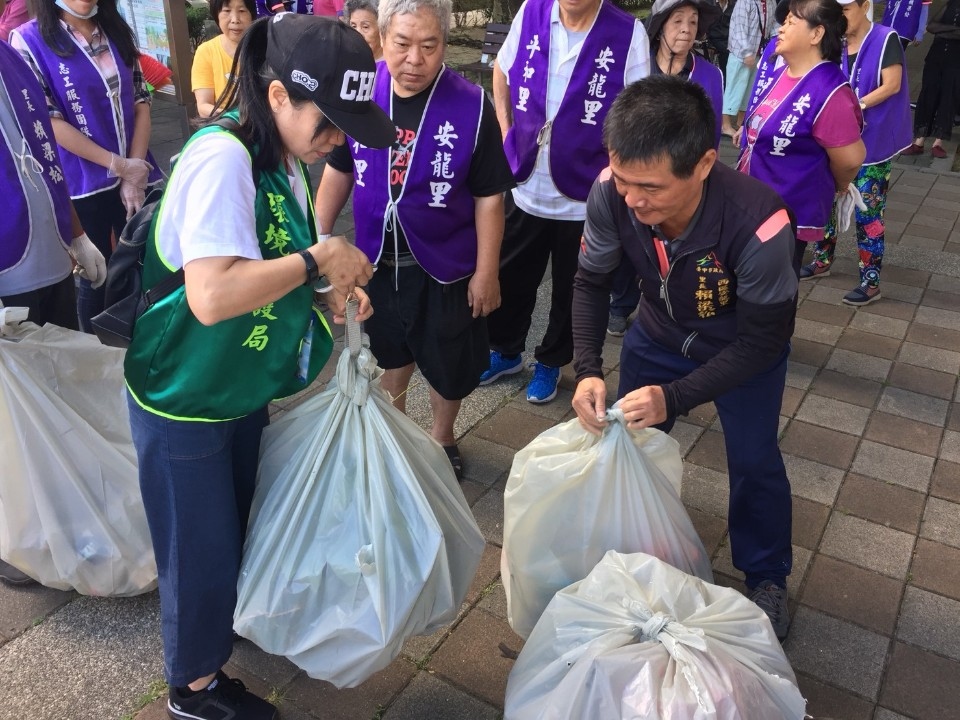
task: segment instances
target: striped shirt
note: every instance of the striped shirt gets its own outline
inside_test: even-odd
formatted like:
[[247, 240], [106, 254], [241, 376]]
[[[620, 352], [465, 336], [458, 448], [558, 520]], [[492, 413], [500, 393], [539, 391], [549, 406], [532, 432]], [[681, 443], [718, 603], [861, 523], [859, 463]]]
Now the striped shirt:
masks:
[[761, 41], [772, 37], [776, 34], [778, 27], [775, 17], [777, 0], [766, 0], [766, 19], [761, 21], [761, 7], [763, 0], [740, 0], [736, 3], [731, 16], [728, 43], [729, 52], [742, 60], [750, 55], [757, 56]]

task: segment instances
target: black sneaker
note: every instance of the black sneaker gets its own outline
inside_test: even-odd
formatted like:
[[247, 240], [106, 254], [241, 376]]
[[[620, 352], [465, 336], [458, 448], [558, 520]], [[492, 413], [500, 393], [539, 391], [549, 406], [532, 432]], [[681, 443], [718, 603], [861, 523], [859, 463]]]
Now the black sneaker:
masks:
[[748, 593], [748, 598], [767, 614], [778, 640], [782, 641], [786, 639], [789, 631], [790, 621], [788, 606], [788, 594], [786, 589], [771, 581], [763, 581]]
[[27, 586], [36, 584], [36, 580], [12, 565], [4, 561], [0, 560], [0, 580], [12, 586]]
[[188, 697], [183, 697], [176, 687], [170, 686], [167, 708], [168, 715], [176, 720], [275, 720], [280, 717], [275, 706], [246, 690], [245, 685], [238, 679], [230, 679], [221, 670], [209, 687]]
[[608, 334], [615, 337], [621, 337], [625, 334], [628, 324], [628, 318], [617, 315], [610, 314], [607, 329]]

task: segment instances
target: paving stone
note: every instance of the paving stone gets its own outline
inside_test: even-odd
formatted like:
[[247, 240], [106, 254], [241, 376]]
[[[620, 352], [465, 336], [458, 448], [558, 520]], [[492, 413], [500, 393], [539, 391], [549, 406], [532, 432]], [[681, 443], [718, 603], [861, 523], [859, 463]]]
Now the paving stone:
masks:
[[891, 360], [875, 357], [858, 352], [854, 352], [837, 348], [832, 354], [826, 366], [827, 369], [832, 370], [856, 377], [860, 377], [880, 382], [885, 380], [892, 364]]
[[796, 545], [806, 548], [813, 549], [817, 547], [830, 515], [830, 506], [808, 500], [801, 497], [792, 497], [792, 542]]
[[423, 720], [427, 718], [443, 718], [443, 720], [495, 720], [501, 716], [498, 709], [465, 693], [442, 679], [429, 672], [420, 672], [400, 696], [387, 710], [383, 716], [384, 720]]
[[938, 453], [942, 431], [939, 427], [898, 416], [877, 411], [873, 413], [867, 430], [864, 434], [864, 438], [878, 443], [913, 451], [933, 457]]
[[896, 626], [903, 586], [901, 582], [847, 563], [822, 555], [817, 555], [808, 574], [801, 599], [802, 603], [826, 613], [863, 626], [887, 636], [892, 635]]
[[918, 540], [910, 570], [912, 584], [960, 601], [960, 549], [922, 539]]
[[878, 707], [873, 720], [911, 720], [907, 717], [894, 712], [887, 709]]
[[[906, 248], [917, 249], [933, 252], [941, 252], [945, 244], [945, 239], [936, 239], [914, 234], [907, 234], [905, 230], [899, 239], [898, 245]], [[887, 298], [886, 283], [884, 283], [883, 292]]]
[[552, 421], [529, 412], [520, 411], [513, 407], [508, 406], [501, 409], [481, 423], [473, 432], [480, 438], [516, 450], [521, 449], [542, 432], [554, 425]]
[[940, 455], [943, 460], [956, 463], [960, 463], [960, 432], [947, 429], [944, 433]]
[[37, 624], [52, 613], [78, 597], [75, 592], [57, 590], [37, 584], [24, 587], [14, 587], [0, 581], [0, 643], [17, 637], [27, 629]]
[[845, 350], [863, 353], [870, 356], [892, 359], [896, 357], [901, 343], [900, 339], [848, 328], [844, 332], [836, 346]]
[[953, 463], [943, 460], [939, 460], [935, 468], [931, 481], [930, 491], [931, 495], [960, 503], [960, 464]]
[[722, 542], [727, 531], [727, 524], [724, 518], [709, 514], [692, 507], [688, 507], [687, 512], [703, 544], [708, 556], [712, 558]]
[[897, 634], [899, 640], [911, 643], [956, 660], [960, 660], [960, 623], [956, 622], [960, 614], [960, 601], [929, 592], [919, 588], [908, 586], [905, 592]]
[[531, 403], [527, 401], [525, 392], [517, 395], [508, 406], [521, 412], [525, 412], [549, 419], [555, 424], [565, 419], [572, 411], [571, 403], [573, 395], [571, 390], [558, 387], [557, 396], [553, 401], [541, 404]]
[[686, 506], [698, 509], [705, 513], [722, 518], [727, 518], [729, 499], [729, 483], [727, 474], [701, 467], [684, 461], [684, 468], [682, 486], [682, 501]]
[[806, 716], [820, 720], [834, 719], [853, 720], [871, 720], [873, 708], [872, 703], [851, 693], [833, 687], [803, 673], [797, 673], [798, 686], [802, 694], [807, 701]]
[[786, 377], [786, 386], [802, 389], [807, 389], [811, 383], [818, 370], [818, 367], [797, 362], [789, 361]]
[[[783, 647], [795, 670], [802, 672], [864, 697], [875, 701], [878, 695], [889, 641], [886, 637], [804, 606], [799, 605], [793, 618], [790, 634]], [[828, 642], [829, 652], [825, 646]]]
[[836, 325], [797, 317], [795, 325], [795, 329], [792, 341], [795, 353], [796, 347], [795, 342], [797, 338], [816, 343], [821, 343], [832, 345], [838, 340], [843, 331], [842, 327]]
[[890, 447], [865, 439], [860, 445], [851, 468], [853, 472], [887, 481], [922, 492], [927, 491], [934, 464], [933, 458], [909, 451]]
[[951, 404], [951, 408], [948, 414], [948, 418], [946, 426], [948, 430], [960, 431], [960, 403], [955, 402]]
[[710, 402], [696, 407], [691, 410], [687, 417], [687, 422], [693, 423], [702, 427], [708, 427], [717, 419], [717, 412], [714, 403]]
[[837, 510], [889, 527], [913, 534], [917, 534], [926, 499], [923, 494], [900, 486], [855, 474], [850, 472], [844, 480], [836, 505]]
[[[883, 298], [915, 304], [920, 302], [923, 295], [924, 290], [918, 287], [891, 282], [884, 280], [882, 287]], [[942, 249], [946, 238], [933, 238], [921, 235], [910, 235], [917, 238], [916, 245], [920, 247], [924, 247], [938, 251]], [[938, 232], [931, 229], [924, 229], [929, 233]], [[904, 238], [900, 238], [902, 244]]]
[[958, 278], [937, 274], [931, 276], [928, 287], [932, 290], [957, 294], [960, 294], [960, 278]]
[[727, 459], [723, 435], [718, 432], [708, 431], [703, 433], [688, 455], [687, 460], [692, 464], [711, 469], [725, 474], [727, 470]]
[[795, 420], [788, 427], [780, 443], [783, 452], [830, 465], [845, 470], [849, 467], [855, 453], [859, 438], [854, 436]]
[[[793, 417], [804, 397], [804, 391], [796, 388], [789, 387], [785, 387], [781, 407], [781, 415], [789, 417]], [[960, 411], [957, 415], [960, 416]]]
[[863, 313], [856, 313], [850, 322], [849, 328], [864, 332], [902, 340], [906, 335], [911, 324], [904, 320]]
[[943, 543], [960, 548], [960, 504], [933, 497], [928, 499], [920, 531], [921, 537], [937, 542]]
[[897, 359], [902, 362], [956, 375], [960, 370], [960, 352], [928, 347], [909, 342], [904, 342], [901, 348]]
[[796, 419], [840, 431], [858, 435], [863, 433], [870, 415], [870, 410], [856, 405], [836, 400], [811, 393], [807, 395], [796, 414]]
[[960, 716], [960, 663], [903, 643], [894, 643], [880, 701], [885, 706], [919, 720], [958, 720]]
[[895, 362], [888, 378], [889, 385], [949, 400], [953, 396], [957, 381], [956, 375], [918, 367], [900, 362]]
[[685, 457], [696, 442], [703, 433], [704, 429], [697, 425], [678, 420], [671, 429], [670, 436], [678, 442], [681, 457]]
[[[906, 285], [911, 285], [922, 288], [927, 288], [931, 276], [929, 272], [911, 269], [900, 266], [889, 266], [883, 269], [883, 278], [898, 283]], [[936, 222], [944, 222], [943, 219], [936, 219]], [[913, 222], [920, 222], [919, 217]], [[929, 223], [923, 223], [929, 225]]]
[[350, 720], [373, 717], [379, 709], [389, 705], [417, 673], [416, 667], [406, 659], [398, 658], [384, 669], [376, 673], [357, 687], [338, 689], [332, 684], [303, 675], [294, 681], [284, 693], [284, 701], [281, 707], [284, 720], [288, 717], [290, 703], [308, 711], [313, 711], [326, 720]]
[[830, 518], [820, 546], [820, 552], [841, 560], [902, 580], [906, 575], [909, 565], [914, 543], [915, 536], [858, 518], [835, 512]]
[[472, 507], [477, 501], [481, 497], [487, 492], [490, 487], [471, 480], [464, 480], [459, 483], [460, 488], [463, 493], [468, 505]]
[[[918, 214], [911, 223], [907, 225], [904, 234], [912, 236], [932, 239], [942, 243], [946, 241], [949, 236], [953, 224], [949, 218], [937, 218], [934, 216], [925, 216], [922, 214]], [[927, 217], [928, 223], [917, 222], [917, 216], [922, 217]], [[928, 222], [935, 221], [942, 223], [940, 226], [934, 226]]]
[[472, 608], [469, 604], [463, 603], [460, 608], [457, 617], [449, 624], [429, 635], [410, 636], [404, 641], [401, 651], [403, 655], [417, 666], [421, 667], [423, 662], [429, 658], [452, 631], [463, 619]]
[[464, 479], [473, 481], [481, 485], [490, 486], [503, 477], [510, 469], [515, 452], [514, 448], [485, 440], [475, 433], [471, 433], [457, 441], [464, 461]]
[[912, 419], [920, 422], [942, 427], [945, 422], [949, 405], [946, 400], [935, 398], [929, 395], [910, 391], [902, 388], [892, 387], [885, 387], [882, 393], [877, 409], [884, 412]]
[[853, 316], [857, 310], [851, 306], [820, 303], [810, 299], [805, 299], [798, 308], [797, 318], [833, 325], [843, 328], [847, 326]]
[[512, 649], [519, 651], [523, 642], [510, 628], [506, 621], [478, 609], [471, 612], [443, 644], [431, 659], [430, 669], [449, 679], [475, 696], [495, 706], [502, 707], [506, 688], [507, 677], [514, 664], [514, 660], [503, 655], [498, 644], [503, 643]]
[[472, 511], [479, 527], [487, 542], [499, 546], [503, 545], [503, 524], [504, 520], [503, 491], [499, 484], [493, 487], [472, 506]]
[[295, 665], [284, 657], [265, 652], [250, 640], [243, 639], [234, 642], [232, 654], [230, 658], [231, 663], [248, 673], [256, 676], [272, 687], [281, 688], [285, 687], [293, 681], [301, 672], [300, 668]]
[[855, 312], [860, 313], [860, 312], [903, 320], [911, 320], [916, 312], [916, 304], [896, 301], [885, 297], [881, 302], [877, 302], [862, 308], [857, 308]]
[[483, 595], [487, 588], [497, 580], [500, 574], [501, 556], [501, 548], [495, 545], [486, 544], [476, 574], [464, 600], [465, 603], [473, 604]]
[[[797, 598], [812, 557], [812, 551], [795, 545], [792, 548], [793, 561], [791, 573], [788, 580], [788, 592], [790, 600], [796, 600]], [[742, 572], [733, 566], [732, 551], [729, 541], [720, 546], [712, 563], [715, 573], [738, 579], [742, 576]]]
[[[925, 318], [930, 309], [936, 309], [945, 312], [952, 312], [954, 317], [950, 318], [949, 326], [956, 326], [960, 321], [959, 314], [960, 302], [955, 294], [931, 289], [926, 289], [915, 320], [922, 323], [926, 322]], [[936, 326], [936, 322], [943, 317], [933, 312], [934, 323], [927, 323]], [[960, 331], [960, 327], [951, 327], [954, 332]]]
[[808, 300], [823, 304], [834, 305], [838, 305], [842, 304], [842, 298], [849, 290], [849, 288], [845, 290], [837, 287], [831, 287], [819, 281], [816, 286], [811, 290], [808, 296]]
[[816, 377], [810, 387], [810, 391], [819, 395], [873, 409], [877, 398], [883, 386], [880, 382], [850, 376], [845, 374], [829, 370], [822, 370]]
[[481, 599], [477, 606], [492, 615], [506, 621], [508, 620], [508, 611], [507, 600], [504, 587], [501, 581], [494, 582]]
[[[816, 367], [821, 367], [829, 357], [832, 351], [832, 344], [825, 344], [804, 339], [794, 336], [791, 341], [791, 346], [790, 361]], [[834, 327], [825, 324], [824, 327]]]

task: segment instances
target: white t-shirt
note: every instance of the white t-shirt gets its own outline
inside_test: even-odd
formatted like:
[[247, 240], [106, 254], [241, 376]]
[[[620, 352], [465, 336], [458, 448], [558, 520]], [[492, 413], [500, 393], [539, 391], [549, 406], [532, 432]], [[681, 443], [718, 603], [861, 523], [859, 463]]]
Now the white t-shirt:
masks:
[[[536, 216], [562, 220], [583, 221], [586, 215], [586, 203], [572, 200], [561, 194], [554, 184], [549, 171], [549, 141], [541, 145], [533, 172], [528, 179], [513, 190], [514, 200], [521, 209]], [[560, 20], [558, 3], [554, 2], [551, 11], [549, 70], [546, 92], [546, 120], [552, 120], [556, 115], [567, 88], [587, 32], [573, 33], [566, 30]], [[626, 62], [625, 80], [628, 85], [650, 74], [650, 52], [648, 39], [642, 23], [638, 20], [633, 24], [633, 32]], [[517, 56], [526, 2], [524, 2], [514, 19], [506, 39], [497, 56], [497, 63], [506, 76]]]
[[[165, 194], [159, 225], [158, 243], [160, 255], [173, 267], [179, 268], [196, 259], [211, 257], [239, 257], [249, 259], [262, 259], [256, 228], [254, 205], [255, 193], [251, 157], [240, 141], [226, 133], [212, 133], [195, 139], [177, 161]], [[307, 194], [302, 181], [291, 179], [291, 185], [302, 210], [307, 214]]]

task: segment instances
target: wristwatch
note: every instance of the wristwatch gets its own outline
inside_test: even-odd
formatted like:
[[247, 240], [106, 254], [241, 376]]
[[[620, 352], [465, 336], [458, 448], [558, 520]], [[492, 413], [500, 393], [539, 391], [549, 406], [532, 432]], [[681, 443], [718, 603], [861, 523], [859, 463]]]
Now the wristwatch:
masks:
[[317, 263], [312, 254], [309, 250], [305, 249], [298, 251], [298, 253], [304, 260], [306, 267], [306, 279], [303, 285], [312, 285], [318, 281], [320, 277], [319, 269]]

